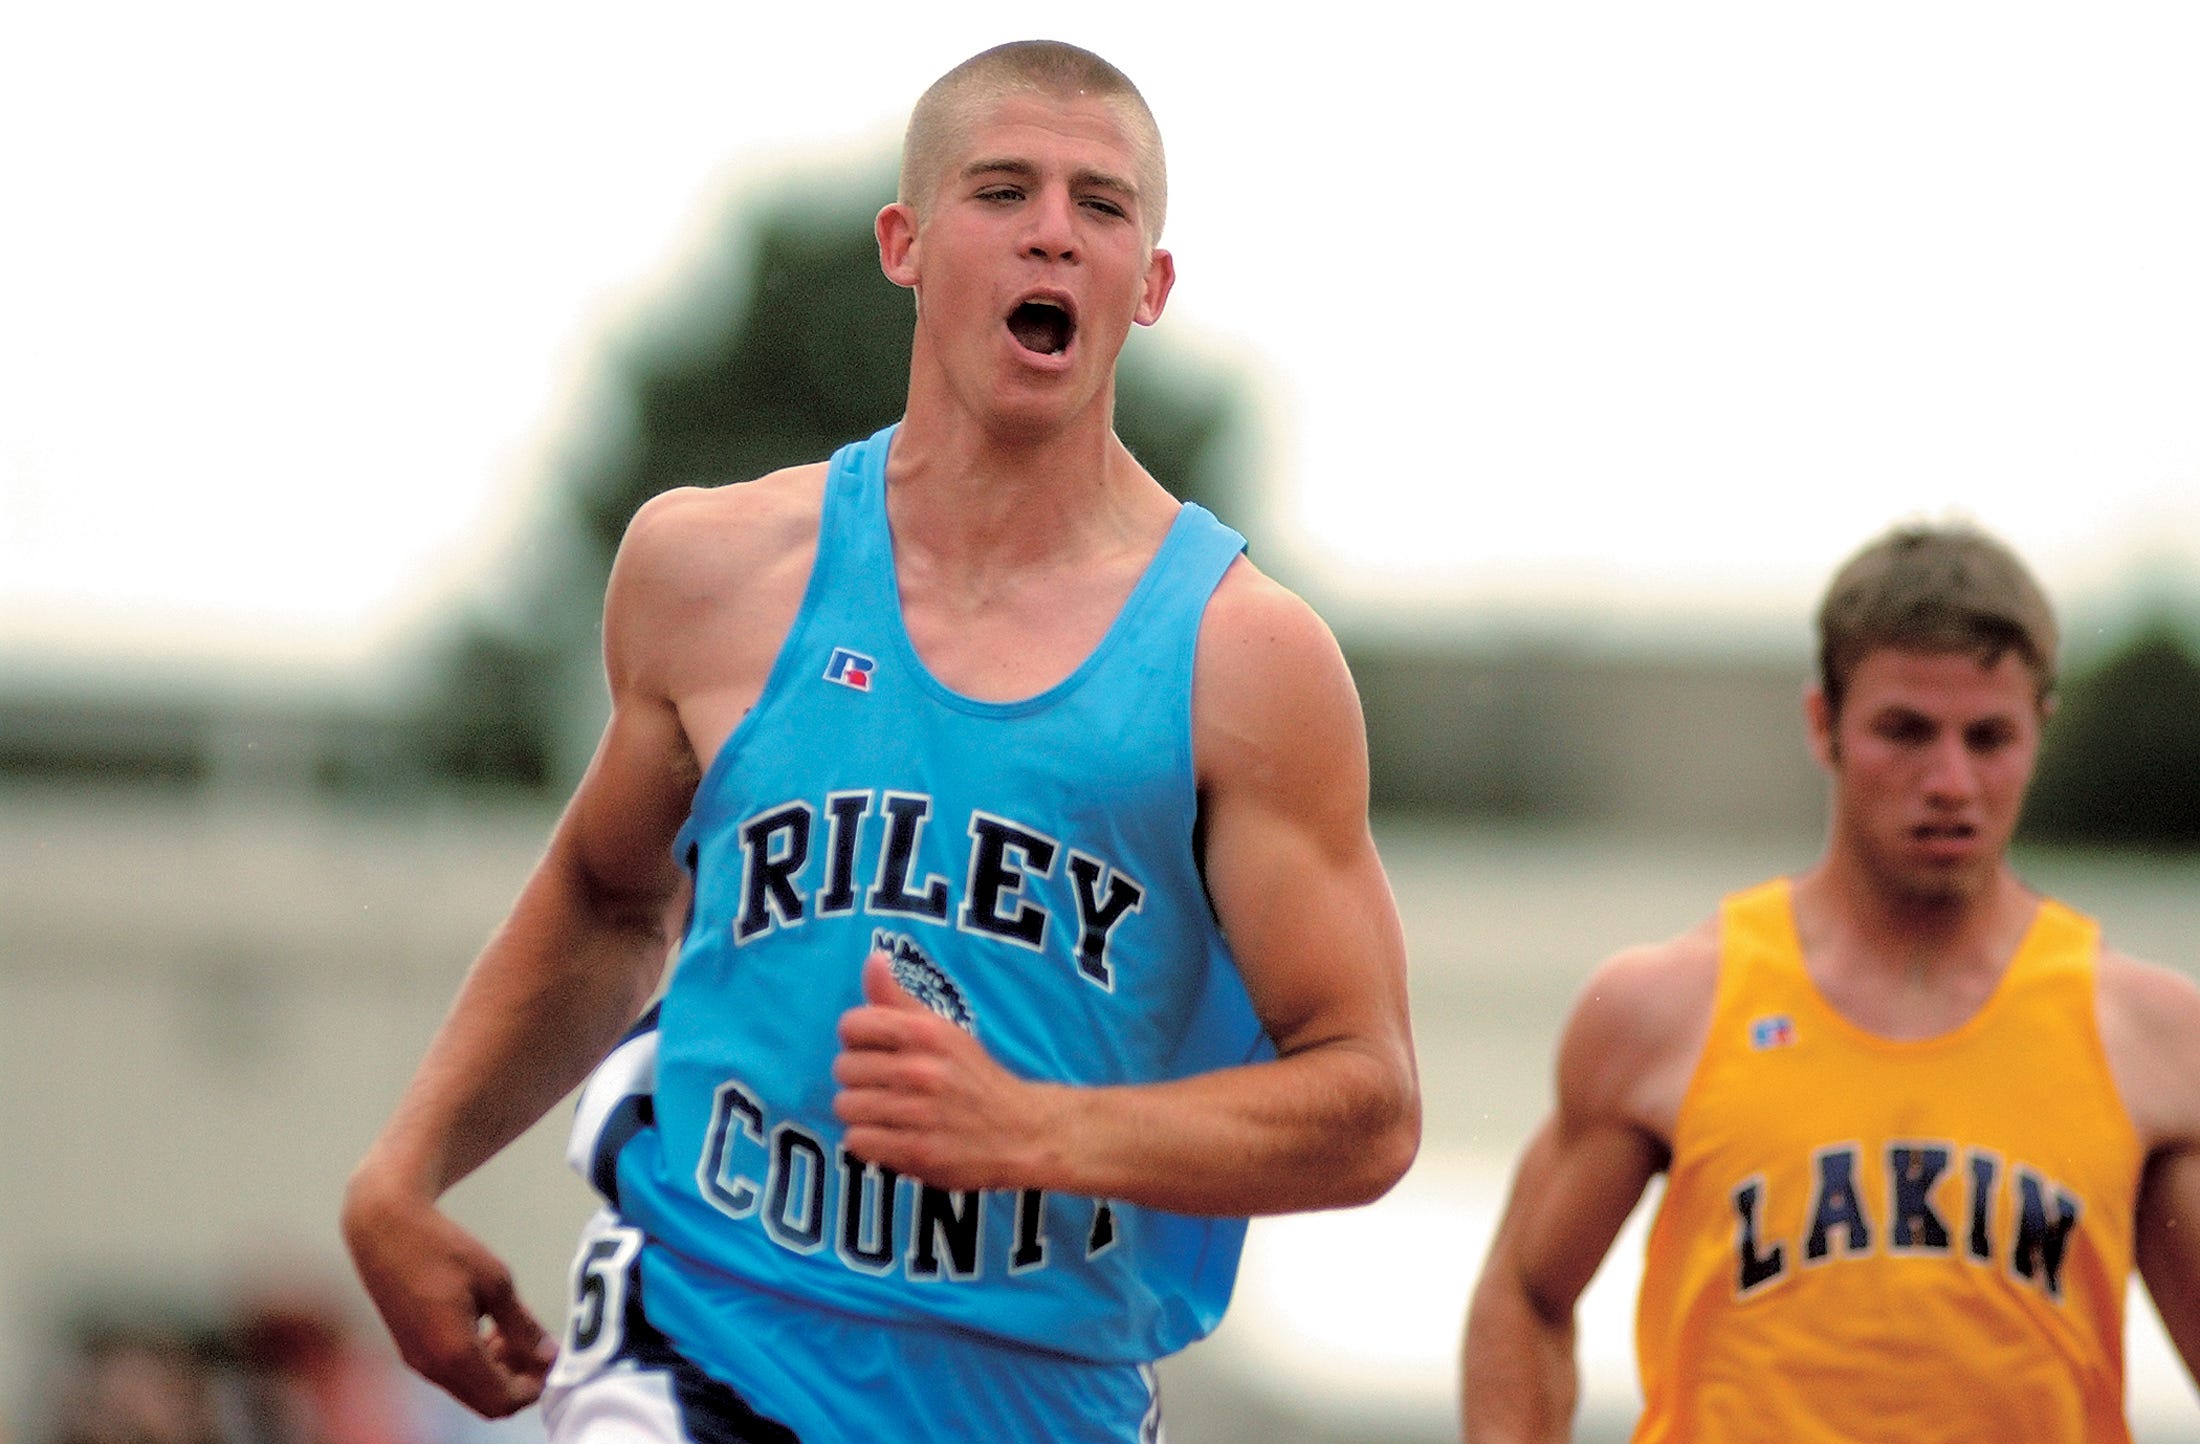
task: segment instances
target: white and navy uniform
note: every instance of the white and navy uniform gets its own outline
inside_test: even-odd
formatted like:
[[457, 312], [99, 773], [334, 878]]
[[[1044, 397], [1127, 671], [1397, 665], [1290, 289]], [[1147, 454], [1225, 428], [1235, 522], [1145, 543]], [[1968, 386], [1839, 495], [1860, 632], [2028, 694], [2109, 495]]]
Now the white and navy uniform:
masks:
[[816, 557], [801, 607], [757, 702], [710, 764], [676, 846], [695, 883], [692, 917], [662, 1009], [611, 1057], [582, 1098], [572, 1155], [612, 1211], [582, 1246], [574, 1329], [551, 1396], [626, 1347], [619, 1323], [631, 1320], [756, 1415], [754, 1439], [1133, 1440], [1159, 1433], [1149, 1364], [1211, 1331], [1228, 1303], [1245, 1223], [1034, 1190], [948, 1193], [848, 1154], [832, 1108], [837, 1019], [860, 1001], [865, 956], [886, 949], [903, 987], [970, 1032], [1017, 1076], [1087, 1086], [1168, 1080], [1274, 1056], [1211, 910], [1199, 868], [1191, 712], [1194, 656], [1204, 607], [1244, 539], [1187, 503], [1099, 646], [1067, 679], [1032, 698], [1002, 704], [959, 695], [929, 675], [904, 629], [884, 499], [891, 427], [831, 459]]

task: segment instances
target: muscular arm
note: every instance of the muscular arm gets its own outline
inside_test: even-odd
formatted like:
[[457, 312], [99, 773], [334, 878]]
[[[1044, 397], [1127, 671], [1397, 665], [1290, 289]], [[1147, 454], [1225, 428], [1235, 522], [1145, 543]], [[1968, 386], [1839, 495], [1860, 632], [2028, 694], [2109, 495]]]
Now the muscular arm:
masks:
[[2194, 1382], [2200, 1383], [2200, 1144], [2159, 1152], [2151, 1159], [2142, 1183], [2136, 1239], [2137, 1264], [2169, 1337]]
[[[1377, 1198], [1403, 1174], [1419, 1143], [1419, 1098], [1412, 1057], [1400, 922], [1368, 829], [1366, 748], [1357, 698], [1333, 638], [1303, 603], [1241, 563], [1216, 594], [1203, 627], [1194, 708], [1209, 893], [1254, 1005], [1279, 1050], [1277, 1059], [1173, 1081], [1101, 1089], [1024, 1083], [986, 1065], [976, 1046], [943, 1021], [896, 1006], [878, 967], [870, 981], [874, 1005], [844, 1020], [840, 1107], [852, 1151], [947, 1187], [1042, 1187], [1199, 1214], [1250, 1214], [1351, 1205]], [[959, 1060], [919, 1077], [907, 1068], [912, 1038]]]
[[585, 1076], [642, 1008], [663, 970], [671, 906], [683, 879], [668, 855], [695, 773], [674, 707], [656, 687], [648, 641], [664, 619], [648, 549], [630, 540], [611, 581], [605, 626], [614, 711], [596, 755], [507, 919], [477, 959], [387, 1125], [355, 1171], [344, 1199], [343, 1230], [355, 1262], [406, 1361], [479, 1412], [497, 1416], [521, 1407], [538, 1393], [549, 1346], [497, 1258], [435, 1208], [437, 1198], [521, 1134]]
[[2191, 1063], [2200, 1053], [2200, 988], [2178, 973], [2108, 953], [2101, 966], [2101, 1032], [2126, 1106], [2149, 1154], [2137, 1202], [2135, 1260], [2171, 1341], [2194, 1380], [2200, 1383], [2200, 1080]]
[[670, 944], [666, 923], [678, 875], [666, 861], [680, 814], [664, 807], [654, 773], [669, 772], [660, 719], [628, 710], [609, 725], [593, 764], [504, 923], [476, 961], [404, 1097], [361, 1169], [367, 1176], [397, 1179], [430, 1196], [439, 1195], [509, 1144], [575, 1086], [637, 1014], [655, 986]]
[[1469, 1444], [1559, 1444], [1569, 1438], [1578, 1396], [1575, 1307], [1649, 1181], [1667, 1162], [1671, 1125], [1708, 1013], [1716, 961], [1701, 934], [1620, 956], [1598, 971], [1578, 1001], [1560, 1043], [1556, 1109], [1524, 1151], [1504, 1213], [1470, 1303], [1462, 1361], [1464, 1430]]

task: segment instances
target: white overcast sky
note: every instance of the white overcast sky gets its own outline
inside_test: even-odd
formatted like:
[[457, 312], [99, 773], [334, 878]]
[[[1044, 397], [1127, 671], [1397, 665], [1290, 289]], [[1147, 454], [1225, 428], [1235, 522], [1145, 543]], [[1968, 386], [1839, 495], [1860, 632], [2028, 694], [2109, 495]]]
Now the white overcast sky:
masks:
[[1362, 4], [1305, 9], [1132, 2], [1062, 14], [1003, 4], [284, 4], [207, 0], [195, 5], [11, 6], [0, 42], [0, 656], [250, 658], [340, 668], [380, 654], [437, 604], [480, 578], [566, 437], [604, 345], [668, 286], [730, 194], [886, 152], [916, 91], [956, 59], [1001, 39], [1048, 33], [1109, 54], [1145, 89], [1168, 139], [1179, 286], [1161, 329], [1262, 379], [1278, 544], [1326, 604], [1413, 617], [1800, 618], [1829, 568], [1864, 537], [1905, 516], [1967, 514], [2016, 541], [2066, 598], [2095, 595], [2134, 569], [2200, 566], [2200, 7], [2177, 4]]

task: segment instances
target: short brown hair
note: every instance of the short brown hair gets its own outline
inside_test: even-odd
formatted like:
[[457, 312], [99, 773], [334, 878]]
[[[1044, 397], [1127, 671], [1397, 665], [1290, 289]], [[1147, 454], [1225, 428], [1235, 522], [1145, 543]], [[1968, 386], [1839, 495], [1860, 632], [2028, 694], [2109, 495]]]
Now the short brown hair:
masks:
[[897, 200], [924, 213], [949, 157], [958, 149], [977, 111], [1015, 95], [1089, 96], [1114, 103], [1131, 130], [1146, 244], [1153, 245], [1161, 233], [1167, 202], [1166, 162], [1158, 127], [1141, 93], [1123, 72], [1095, 53], [1058, 41], [1030, 40], [1001, 44], [963, 61], [932, 84], [917, 101], [905, 133]]
[[2052, 608], [2032, 573], [2008, 546], [1969, 524], [1897, 526], [1853, 555], [1834, 576], [1817, 613], [1819, 684], [1830, 708], [1838, 713], [1847, 682], [1867, 654], [1882, 647], [1926, 653], [1966, 653], [1990, 666], [2013, 650], [2033, 674], [2037, 698], [2043, 703], [2054, 692], [2059, 635]]

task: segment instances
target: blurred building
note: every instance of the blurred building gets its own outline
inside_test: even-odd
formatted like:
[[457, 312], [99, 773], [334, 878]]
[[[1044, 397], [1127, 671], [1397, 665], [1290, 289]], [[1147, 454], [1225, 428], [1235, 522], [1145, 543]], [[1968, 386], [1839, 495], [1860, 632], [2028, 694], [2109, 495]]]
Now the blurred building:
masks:
[[[450, 800], [406, 783], [394, 722], [335, 703], [209, 684], [71, 691], [14, 673], [0, 674], [0, 1154], [9, 1159], [0, 1222], [0, 1435], [39, 1444], [80, 1355], [82, 1324], [178, 1317], [219, 1323], [272, 1278], [326, 1283], [340, 1316], [379, 1339], [343, 1260], [334, 1225], [343, 1181], [401, 1089], [486, 930], [502, 913], [547, 833], [548, 805], [522, 798]], [[523, 1241], [515, 1262], [538, 1308], [556, 1311], [565, 1251], [588, 1203], [559, 1161], [554, 1127], [507, 1165], [536, 1176], [522, 1195], [462, 1186], [454, 1201], [500, 1238]], [[115, 1354], [134, 1374], [103, 1366], [98, 1379], [144, 1375], [141, 1350]]]
[[1391, 642], [1355, 644], [1349, 656], [1367, 715], [1376, 810], [1542, 821], [1651, 830], [1777, 832], [1813, 825], [1822, 807], [1824, 783], [1805, 750], [1801, 707], [1806, 668], [1802, 658], [1604, 651], [1551, 643], [1482, 648]]

